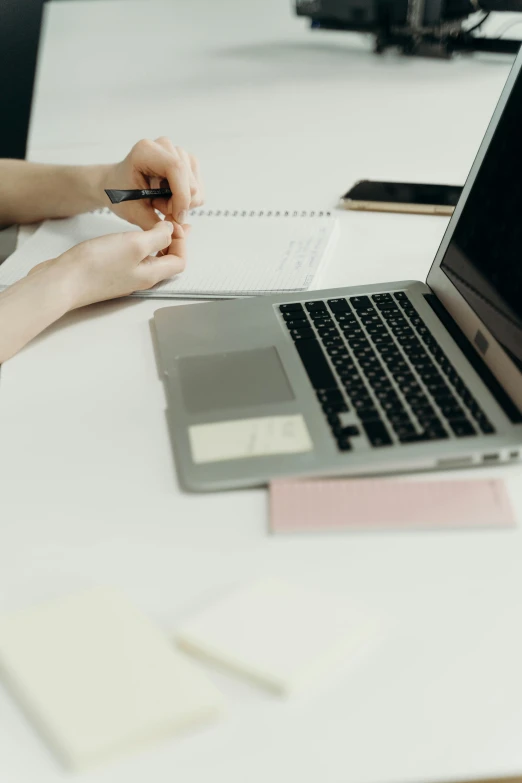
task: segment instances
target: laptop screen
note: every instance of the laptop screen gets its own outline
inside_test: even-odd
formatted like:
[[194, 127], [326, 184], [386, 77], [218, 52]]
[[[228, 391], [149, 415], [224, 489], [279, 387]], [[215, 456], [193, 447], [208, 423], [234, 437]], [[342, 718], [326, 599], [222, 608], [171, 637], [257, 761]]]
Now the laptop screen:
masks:
[[467, 302], [518, 367], [522, 370], [522, 69], [515, 82], [452, 236], [451, 241], [441, 262], [441, 268]]

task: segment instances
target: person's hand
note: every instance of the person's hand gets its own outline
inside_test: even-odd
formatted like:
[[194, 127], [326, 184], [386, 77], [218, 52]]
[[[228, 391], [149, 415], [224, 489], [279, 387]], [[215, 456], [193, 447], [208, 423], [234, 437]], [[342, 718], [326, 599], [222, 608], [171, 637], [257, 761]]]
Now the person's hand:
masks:
[[[185, 238], [172, 238], [174, 225], [166, 221], [158, 221], [153, 228], [143, 231], [111, 234], [83, 242], [56, 258], [37, 265], [29, 274], [38, 275], [52, 274], [66, 292], [67, 309], [73, 309], [96, 302], [128, 295], [136, 291], [149, 289], [158, 283], [183, 271], [185, 264]], [[169, 247], [175, 251], [157, 258], [151, 255]], [[179, 231], [184, 234], [183, 228], [178, 227]]]
[[180, 147], [176, 147], [168, 138], [162, 137], [153, 141], [144, 139], [138, 142], [123, 161], [107, 169], [104, 173], [103, 189], [143, 189], [163, 187], [169, 187], [172, 193], [171, 199], [138, 200], [114, 205], [107, 204], [117, 215], [145, 230], [152, 228], [160, 219], [155, 210], [161, 212], [169, 221], [182, 225], [186, 223], [188, 210], [201, 205], [203, 201], [203, 191], [198, 160]]

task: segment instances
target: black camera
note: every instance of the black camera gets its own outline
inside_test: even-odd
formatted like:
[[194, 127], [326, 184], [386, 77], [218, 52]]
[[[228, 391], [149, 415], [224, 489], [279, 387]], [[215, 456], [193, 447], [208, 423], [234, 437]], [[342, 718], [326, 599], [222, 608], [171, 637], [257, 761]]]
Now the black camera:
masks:
[[[521, 41], [485, 37], [473, 35], [482, 25], [491, 12], [522, 12], [522, 0], [296, 0], [296, 14], [310, 18], [312, 29], [346, 30], [373, 34], [375, 38], [375, 51], [379, 53], [390, 47], [398, 47], [404, 54], [449, 57], [456, 51], [485, 51], [517, 54]], [[468, 16], [482, 11], [483, 16], [476, 25], [466, 30], [463, 25]]]

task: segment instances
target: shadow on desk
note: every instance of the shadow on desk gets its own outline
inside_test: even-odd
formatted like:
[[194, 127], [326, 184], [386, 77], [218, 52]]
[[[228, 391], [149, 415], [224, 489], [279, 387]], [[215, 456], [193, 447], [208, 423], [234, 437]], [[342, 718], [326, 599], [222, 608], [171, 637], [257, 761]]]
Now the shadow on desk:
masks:
[[[424, 69], [418, 67], [420, 63], [429, 62], [420, 58], [405, 57], [397, 52], [377, 55], [373, 52], [373, 40], [362, 35], [346, 35], [342, 37], [332, 36], [330, 41], [311, 41], [306, 43], [295, 41], [284, 41], [232, 46], [215, 50], [212, 55], [221, 58], [234, 58], [249, 62], [261, 62], [285, 68], [286, 73], [299, 77], [304, 81], [326, 74], [331, 78], [337, 74], [340, 79], [345, 80], [348, 67], [365, 65], [373, 70], [381, 64], [391, 71], [408, 68], [411, 73], [418, 74], [419, 78], [425, 79]], [[485, 57], [475, 56], [473, 62], [490, 67], [506, 68], [506, 56], [491, 56]], [[455, 60], [436, 60], [436, 66], [440, 67], [441, 73], [451, 73]], [[249, 72], [244, 72], [244, 78], [251, 81], [253, 75]]]

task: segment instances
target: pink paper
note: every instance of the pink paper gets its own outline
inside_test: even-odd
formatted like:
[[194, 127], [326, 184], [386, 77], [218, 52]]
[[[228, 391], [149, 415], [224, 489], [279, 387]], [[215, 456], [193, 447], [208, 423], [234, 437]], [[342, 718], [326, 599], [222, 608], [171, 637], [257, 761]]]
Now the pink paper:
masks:
[[315, 531], [319, 532], [351, 530], [400, 529], [499, 528], [514, 527], [516, 523], [504, 483], [500, 480], [478, 480], [408, 481], [393, 479], [328, 479], [324, 480], [275, 480], [270, 487], [270, 506], [271, 528], [273, 532], [284, 533]]

